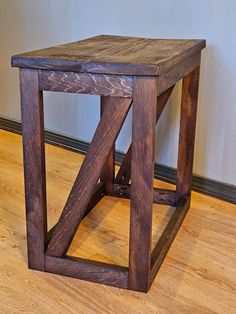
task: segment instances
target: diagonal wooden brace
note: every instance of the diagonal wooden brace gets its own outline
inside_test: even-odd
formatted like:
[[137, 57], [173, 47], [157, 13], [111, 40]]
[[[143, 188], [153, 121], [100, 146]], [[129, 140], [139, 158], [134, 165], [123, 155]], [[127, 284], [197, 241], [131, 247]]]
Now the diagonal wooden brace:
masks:
[[[132, 143], [131, 143], [127, 152], [123, 160], [115, 179], [115, 183], [117, 184], [121, 184], [125, 185], [129, 184], [129, 183], [131, 176], [131, 161], [132, 147]], [[172, 91], [175, 85], [174, 85], [168, 89], [163, 93], [159, 96], [157, 98], [157, 104], [156, 119], [156, 123], [158, 122], [167, 102]]]
[[51, 240], [48, 245], [46, 252], [46, 254], [51, 256], [60, 257], [65, 255], [72, 240], [79, 224], [83, 218], [87, 207], [104, 165], [121, 128], [131, 104], [131, 99], [128, 99], [113, 97], [106, 106], [91, 143], [87, 154], [82, 165], [67, 201], [57, 224], [53, 232]]

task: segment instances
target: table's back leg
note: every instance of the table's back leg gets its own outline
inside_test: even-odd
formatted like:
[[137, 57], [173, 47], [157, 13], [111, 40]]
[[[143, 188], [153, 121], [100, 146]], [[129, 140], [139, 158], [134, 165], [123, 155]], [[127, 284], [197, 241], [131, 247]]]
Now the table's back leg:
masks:
[[176, 188], [176, 192], [177, 201], [184, 195], [191, 195], [192, 175], [193, 163], [194, 149], [195, 133], [196, 125], [197, 105], [198, 99], [199, 77], [200, 67], [197, 67], [196, 69], [187, 75], [183, 78], [182, 93], [181, 113], [180, 124], [179, 146], [178, 159], [177, 171]]
[[43, 108], [43, 98], [42, 93], [39, 89], [38, 84], [38, 71], [32, 70], [20, 69], [20, 76], [21, 103], [22, 113], [23, 141], [24, 163], [25, 187], [26, 217], [27, 225], [28, 260], [28, 263], [30, 268], [44, 271], [44, 253], [47, 240], [47, 227], [46, 204], [46, 190], [45, 167], [44, 135]]
[[[114, 180], [115, 170], [115, 142], [110, 153], [104, 166], [101, 174], [100, 179], [104, 184], [104, 190], [105, 194], [109, 195], [112, 194]], [[111, 102], [112, 98], [108, 96], [101, 96], [101, 117], [105, 109], [109, 102], [110, 100]]]
[[130, 245], [129, 268], [129, 289], [146, 292], [149, 288], [150, 280], [151, 246], [152, 222], [153, 192], [154, 156], [155, 129], [157, 92], [157, 83], [155, 78], [137, 77], [134, 80], [133, 111], [132, 132], [132, 148], [131, 171], [131, 201], [130, 224]]

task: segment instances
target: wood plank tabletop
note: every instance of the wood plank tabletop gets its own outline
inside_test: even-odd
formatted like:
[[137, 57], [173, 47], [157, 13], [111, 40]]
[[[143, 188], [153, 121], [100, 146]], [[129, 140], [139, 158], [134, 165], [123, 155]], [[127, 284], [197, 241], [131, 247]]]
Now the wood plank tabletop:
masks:
[[75, 42], [17, 55], [12, 57], [12, 66], [37, 69], [46, 69], [66, 71], [111, 74], [134, 75], [153, 75], [157, 76], [162, 74], [177, 64], [181, 63], [189, 57], [198, 53], [204, 48], [206, 44], [205, 40], [179, 39], [156, 39], [132, 37], [105, 35], [100, 35]]

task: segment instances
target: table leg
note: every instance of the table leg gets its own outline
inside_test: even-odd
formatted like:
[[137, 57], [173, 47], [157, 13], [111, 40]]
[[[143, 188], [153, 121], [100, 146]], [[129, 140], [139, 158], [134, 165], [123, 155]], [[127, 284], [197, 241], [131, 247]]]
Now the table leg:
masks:
[[[111, 151], [103, 168], [100, 178], [101, 180], [104, 184], [104, 190], [105, 194], [109, 195], [112, 193], [114, 180], [115, 170], [115, 142], [114, 144]], [[101, 96], [101, 117], [105, 109], [109, 102], [113, 100], [113, 98], [108, 96]]]
[[44, 271], [44, 253], [47, 240], [47, 229], [46, 206], [46, 190], [45, 167], [44, 134], [43, 109], [43, 100], [42, 93], [39, 89], [38, 84], [38, 71], [25, 69], [20, 69], [20, 76], [21, 103], [22, 115], [23, 139], [24, 164], [25, 186], [26, 218], [27, 228], [28, 260], [29, 268]]
[[149, 289], [150, 277], [152, 220], [153, 196], [154, 155], [155, 129], [157, 93], [157, 83], [155, 78], [137, 77], [134, 80], [133, 110], [132, 137], [131, 179], [131, 202], [130, 225], [130, 245], [129, 268], [129, 289], [131, 289], [145, 292]]
[[191, 194], [192, 176], [195, 137], [196, 121], [197, 109], [198, 95], [199, 77], [200, 67], [197, 67], [196, 69], [187, 75], [183, 78], [182, 93], [181, 113], [180, 124], [179, 146], [178, 161], [177, 170], [176, 189], [177, 202], [182, 196]]

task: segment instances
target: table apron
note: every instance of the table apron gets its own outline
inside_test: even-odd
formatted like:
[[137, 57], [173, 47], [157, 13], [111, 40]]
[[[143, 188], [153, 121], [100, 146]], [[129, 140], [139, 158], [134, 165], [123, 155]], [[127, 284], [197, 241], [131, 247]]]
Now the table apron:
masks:
[[40, 90], [47, 91], [53, 91], [69, 93], [78, 93], [95, 95], [110, 96], [129, 98], [133, 97], [132, 96], [133, 82], [133, 77], [129, 76], [125, 76], [109, 75], [101, 74], [81, 73], [71, 72], [51, 71], [39, 70], [39, 86]]

